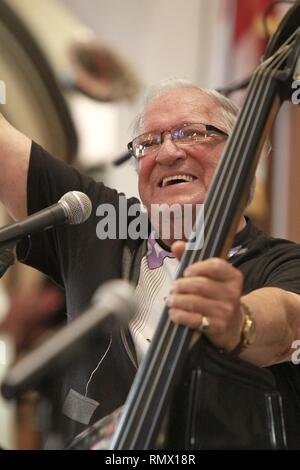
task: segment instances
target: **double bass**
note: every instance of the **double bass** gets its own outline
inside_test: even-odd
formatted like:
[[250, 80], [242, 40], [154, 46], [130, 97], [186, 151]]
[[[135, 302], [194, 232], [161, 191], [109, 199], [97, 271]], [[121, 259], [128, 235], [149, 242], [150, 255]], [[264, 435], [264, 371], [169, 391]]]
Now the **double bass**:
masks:
[[[187, 449], [212, 448], [285, 448], [286, 444], [280, 396], [268, 372], [213, 348], [203, 337], [199, 340], [193, 331], [183, 326], [175, 325], [169, 318], [166, 306], [147, 354], [141, 365], [126, 402], [124, 410], [111, 444], [113, 450], [135, 450], [176, 448]], [[262, 146], [283, 101], [290, 99], [293, 91], [292, 84], [300, 75], [300, 1], [297, 1], [284, 17], [267, 47], [261, 63], [252, 76], [244, 105], [238, 116], [236, 124], [227, 144], [206, 198], [203, 210], [198, 216], [194, 231], [188, 243], [176, 277], [181, 277], [186, 267], [196, 261], [214, 257], [226, 257], [232, 242], [236, 227], [246, 203]], [[240, 443], [233, 440], [239, 435], [239, 430], [232, 436], [228, 427], [228, 435], [210, 443], [196, 436], [202, 430], [200, 423], [202, 416], [198, 405], [193, 409], [190, 402], [201, 404], [202, 399], [207, 400], [207, 390], [205, 396], [201, 374], [207, 377], [218, 374], [218, 380], [211, 380], [212, 393], [221, 391], [215, 385], [222, 386], [222, 376], [227, 387], [226, 377], [233, 377], [233, 381], [229, 383], [230, 393], [234, 393], [234, 382], [237, 378], [249, 393], [247, 399], [257, 392], [258, 405], [263, 407], [261, 425], [267, 428]], [[192, 367], [193, 373], [185, 374], [191, 351], [196, 348], [197, 360], [204, 365], [202, 369]], [[211, 415], [223, 412], [220, 393], [209, 410]], [[246, 432], [247, 422], [240, 434]], [[256, 397], [250, 404], [255, 406]], [[211, 374], [206, 373], [211, 366]], [[205, 363], [210, 365], [205, 370]]]

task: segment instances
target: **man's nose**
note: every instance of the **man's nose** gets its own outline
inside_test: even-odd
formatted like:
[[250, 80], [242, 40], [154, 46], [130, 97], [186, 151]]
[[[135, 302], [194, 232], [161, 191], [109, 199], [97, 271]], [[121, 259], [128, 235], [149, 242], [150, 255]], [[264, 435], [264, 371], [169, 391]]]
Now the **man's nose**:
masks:
[[170, 136], [165, 136], [165, 137], [157, 153], [156, 158], [156, 162], [162, 164], [170, 165], [174, 163], [174, 161], [178, 160], [179, 159], [186, 159], [187, 157], [185, 150], [181, 147], [175, 144], [177, 143], [171, 139]]

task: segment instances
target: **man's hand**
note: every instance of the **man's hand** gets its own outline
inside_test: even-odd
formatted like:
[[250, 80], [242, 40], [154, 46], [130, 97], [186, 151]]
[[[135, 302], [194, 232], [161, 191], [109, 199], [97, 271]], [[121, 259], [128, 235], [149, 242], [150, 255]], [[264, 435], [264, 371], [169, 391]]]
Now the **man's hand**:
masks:
[[[240, 271], [222, 259], [212, 258], [207, 260], [194, 263], [185, 270], [184, 277], [176, 280], [174, 288], [170, 294], [167, 302], [171, 319], [176, 323], [184, 325], [193, 329], [198, 329], [207, 322], [207, 327], [204, 331], [215, 346], [231, 351], [239, 343], [244, 321], [244, 315], [240, 305], [240, 299], [244, 277]], [[177, 242], [172, 245], [172, 252], [180, 260], [186, 246], [184, 242]]]

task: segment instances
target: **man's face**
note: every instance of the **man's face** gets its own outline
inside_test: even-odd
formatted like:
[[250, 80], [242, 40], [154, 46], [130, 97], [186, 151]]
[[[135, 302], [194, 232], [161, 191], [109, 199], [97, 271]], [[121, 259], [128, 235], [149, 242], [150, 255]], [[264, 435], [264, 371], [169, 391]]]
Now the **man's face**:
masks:
[[[213, 139], [204, 144], [187, 145], [182, 146], [171, 140], [169, 134], [165, 134], [165, 139], [156, 152], [141, 158], [139, 165], [139, 191], [141, 199], [150, 214], [151, 204], [199, 204], [203, 203], [211, 181], [225, 144], [225, 139]], [[179, 88], [169, 91], [164, 95], [151, 101], [146, 111], [141, 133], [156, 130], [164, 131], [181, 125], [185, 123], [198, 123], [211, 124], [222, 129], [219, 114], [219, 108], [212, 99], [196, 89], [190, 88]], [[192, 181], [183, 182], [167, 181], [164, 178], [185, 175]]]

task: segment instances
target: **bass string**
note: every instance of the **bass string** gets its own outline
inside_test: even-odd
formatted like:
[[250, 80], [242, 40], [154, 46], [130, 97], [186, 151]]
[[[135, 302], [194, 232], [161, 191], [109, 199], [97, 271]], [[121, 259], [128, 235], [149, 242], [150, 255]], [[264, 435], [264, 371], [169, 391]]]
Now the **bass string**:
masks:
[[[228, 187], [232, 187], [232, 184], [237, 173], [236, 166], [240, 160], [241, 168], [244, 164], [244, 152], [241, 160], [240, 156], [243, 143], [249, 131], [249, 126], [254, 133], [253, 118], [259, 114], [253, 104], [253, 98], [260, 103], [259, 112], [263, 106], [263, 100], [267, 93], [269, 84], [262, 80], [258, 73], [255, 73], [252, 89], [252, 93], [249, 94], [243, 110], [243, 114], [239, 121], [239, 126], [236, 127], [234, 134], [227, 151], [226, 159], [222, 159], [223, 166], [221, 178], [218, 180], [218, 184], [212, 194], [212, 200], [205, 215], [205, 219], [211, 221], [211, 215], [216, 214], [216, 200], [222, 200], [223, 192], [228, 191]], [[265, 74], [267, 71], [266, 81], [271, 82], [270, 73], [271, 68], [275, 73], [286, 59], [290, 51], [291, 45], [287, 50], [283, 46], [278, 53], [274, 54], [275, 58], [271, 57], [266, 66], [260, 68], [261, 73]], [[208, 226], [213, 228], [205, 237], [206, 241], [211, 239], [212, 232], [215, 228], [209, 222]], [[263, 89], [265, 92], [261, 100], [260, 94]], [[251, 142], [251, 136], [246, 141]], [[259, 81], [259, 88], [257, 88], [257, 81]], [[203, 245], [202, 250], [205, 251], [205, 245]], [[251, 107], [254, 111], [250, 114]], [[274, 63], [276, 66], [276, 70], [274, 70]], [[196, 245], [195, 251], [199, 248]], [[235, 154], [235, 159], [231, 156]], [[242, 138], [239, 136], [242, 132]], [[194, 256], [198, 254], [196, 252]]]
[[[241, 175], [246, 166], [247, 160], [250, 150], [251, 143], [259, 126], [259, 118], [266, 102], [275, 71], [272, 67], [272, 76], [270, 73], [266, 80], [260, 80], [260, 84], [258, 92], [259, 105], [257, 108], [253, 107], [253, 112], [248, 115], [243, 127], [241, 137], [236, 133], [232, 146], [232, 158], [230, 154], [226, 156], [231, 163], [226, 175], [223, 171], [223, 178], [219, 181], [219, 185], [217, 204], [213, 206], [212, 217], [209, 221], [208, 225], [210, 232], [205, 239], [209, 241], [213, 240], [210, 250], [206, 253], [210, 258], [216, 251], [216, 246], [219, 232], [222, 228], [222, 222], [226, 220], [226, 216], [235, 198], [235, 183], [240, 181]], [[239, 150], [234, 154], [234, 143], [239, 139], [240, 141]], [[278, 62], [277, 69], [285, 60], [284, 55]], [[226, 205], [222, 207], [222, 202], [225, 198], [226, 193]], [[216, 216], [221, 213], [222, 219]], [[285, 55], [289, 54], [287, 50]], [[214, 237], [211, 236], [214, 232]]]

